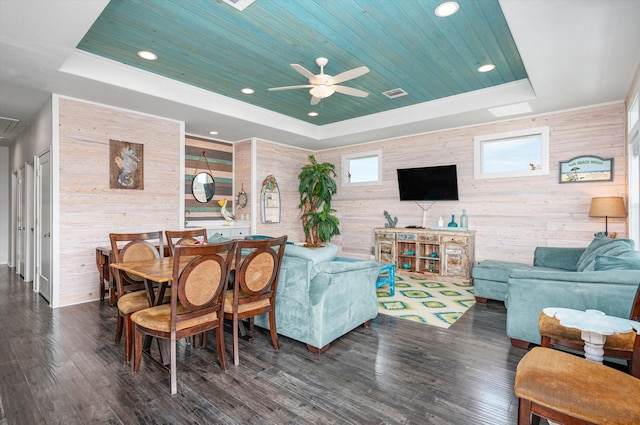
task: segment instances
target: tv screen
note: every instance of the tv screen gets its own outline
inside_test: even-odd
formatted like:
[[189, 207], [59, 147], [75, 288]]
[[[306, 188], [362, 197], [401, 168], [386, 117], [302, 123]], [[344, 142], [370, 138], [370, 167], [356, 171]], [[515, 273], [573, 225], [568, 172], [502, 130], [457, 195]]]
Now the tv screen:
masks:
[[416, 201], [458, 200], [457, 170], [455, 164], [451, 165], [437, 166], [415, 168], [397, 169], [400, 200], [407, 201], [411, 200]]

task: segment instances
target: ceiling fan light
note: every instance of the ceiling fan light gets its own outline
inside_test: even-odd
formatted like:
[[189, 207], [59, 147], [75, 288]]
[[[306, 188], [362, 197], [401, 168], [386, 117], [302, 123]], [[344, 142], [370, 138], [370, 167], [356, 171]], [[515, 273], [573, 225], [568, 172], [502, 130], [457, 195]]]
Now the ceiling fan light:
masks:
[[333, 87], [322, 84], [319, 85], [315, 87], [314, 87], [310, 90], [310, 94], [321, 99], [326, 98], [332, 95], [335, 91]]

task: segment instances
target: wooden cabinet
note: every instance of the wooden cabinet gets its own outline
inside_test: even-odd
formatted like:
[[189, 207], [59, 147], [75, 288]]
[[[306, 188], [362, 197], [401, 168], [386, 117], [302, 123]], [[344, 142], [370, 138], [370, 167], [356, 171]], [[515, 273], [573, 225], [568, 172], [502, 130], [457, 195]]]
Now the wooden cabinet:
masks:
[[472, 284], [471, 269], [474, 259], [474, 253], [475, 231], [405, 228], [375, 228], [375, 252], [377, 261], [395, 263], [400, 270], [425, 274], [431, 276], [435, 279], [442, 279], [467, 284]]

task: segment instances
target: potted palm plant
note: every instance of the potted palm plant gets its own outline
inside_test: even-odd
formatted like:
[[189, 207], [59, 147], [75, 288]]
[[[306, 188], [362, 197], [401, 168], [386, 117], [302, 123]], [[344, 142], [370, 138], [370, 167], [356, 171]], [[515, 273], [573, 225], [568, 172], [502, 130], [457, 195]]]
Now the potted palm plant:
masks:
[[298, 176], [299, 182], [300, 203], [299, 207], [302, 211], [302, 224], [305, 235], [306, 246], [315, 247], [322, 246], [330, 240], [332, 236], [340, 234], [338, 218], [332, 214], [337, 211], [331, 208], [332, 197], [337, 191], [337, 186], [334, 177], [336, 176], [334, 164], [326, 162], [321, 164], [317, 162], [313, 154], [308, 157], [310, 163], [303, 166]]

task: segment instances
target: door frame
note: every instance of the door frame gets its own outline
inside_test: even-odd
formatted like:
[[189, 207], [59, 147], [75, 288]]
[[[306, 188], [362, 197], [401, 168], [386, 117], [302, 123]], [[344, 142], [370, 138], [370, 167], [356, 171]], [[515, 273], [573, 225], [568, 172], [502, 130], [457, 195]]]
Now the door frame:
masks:
[[[41, 170], [41, 158], [48, 154], [50, 159], [48, 159], [50, 170], [52, 170], [52, 154], [50, 150], [47, 150], [38, 155], [34, 156], [35, 185], [34, 192], [34, 198], [35, 202], [34, 209], [34, 276], [34, 281], [33, 290], [41, 294], [41, 286], [42, 240], [43, 240], [41, 215], [42, 211], [42, 198], [41, 196], [42, 190], [40, 182], [42, 177], [40, 176]], [[54, 290], [53, 285], [53, 250], [52, 235], [52, 216], [53, 212], [52, 203], [52, 175], [51, 171], [48, 177], [49, 181], [49, 203], [50, 207], [49, 214], [49, 252], [50, 258], [48, 262], [51, 268], [49, 272], [48, 281], [49, 286], [47, 293], [49, 297], [48, 301], [50, 306], [53, 307], [53, 294]]]

